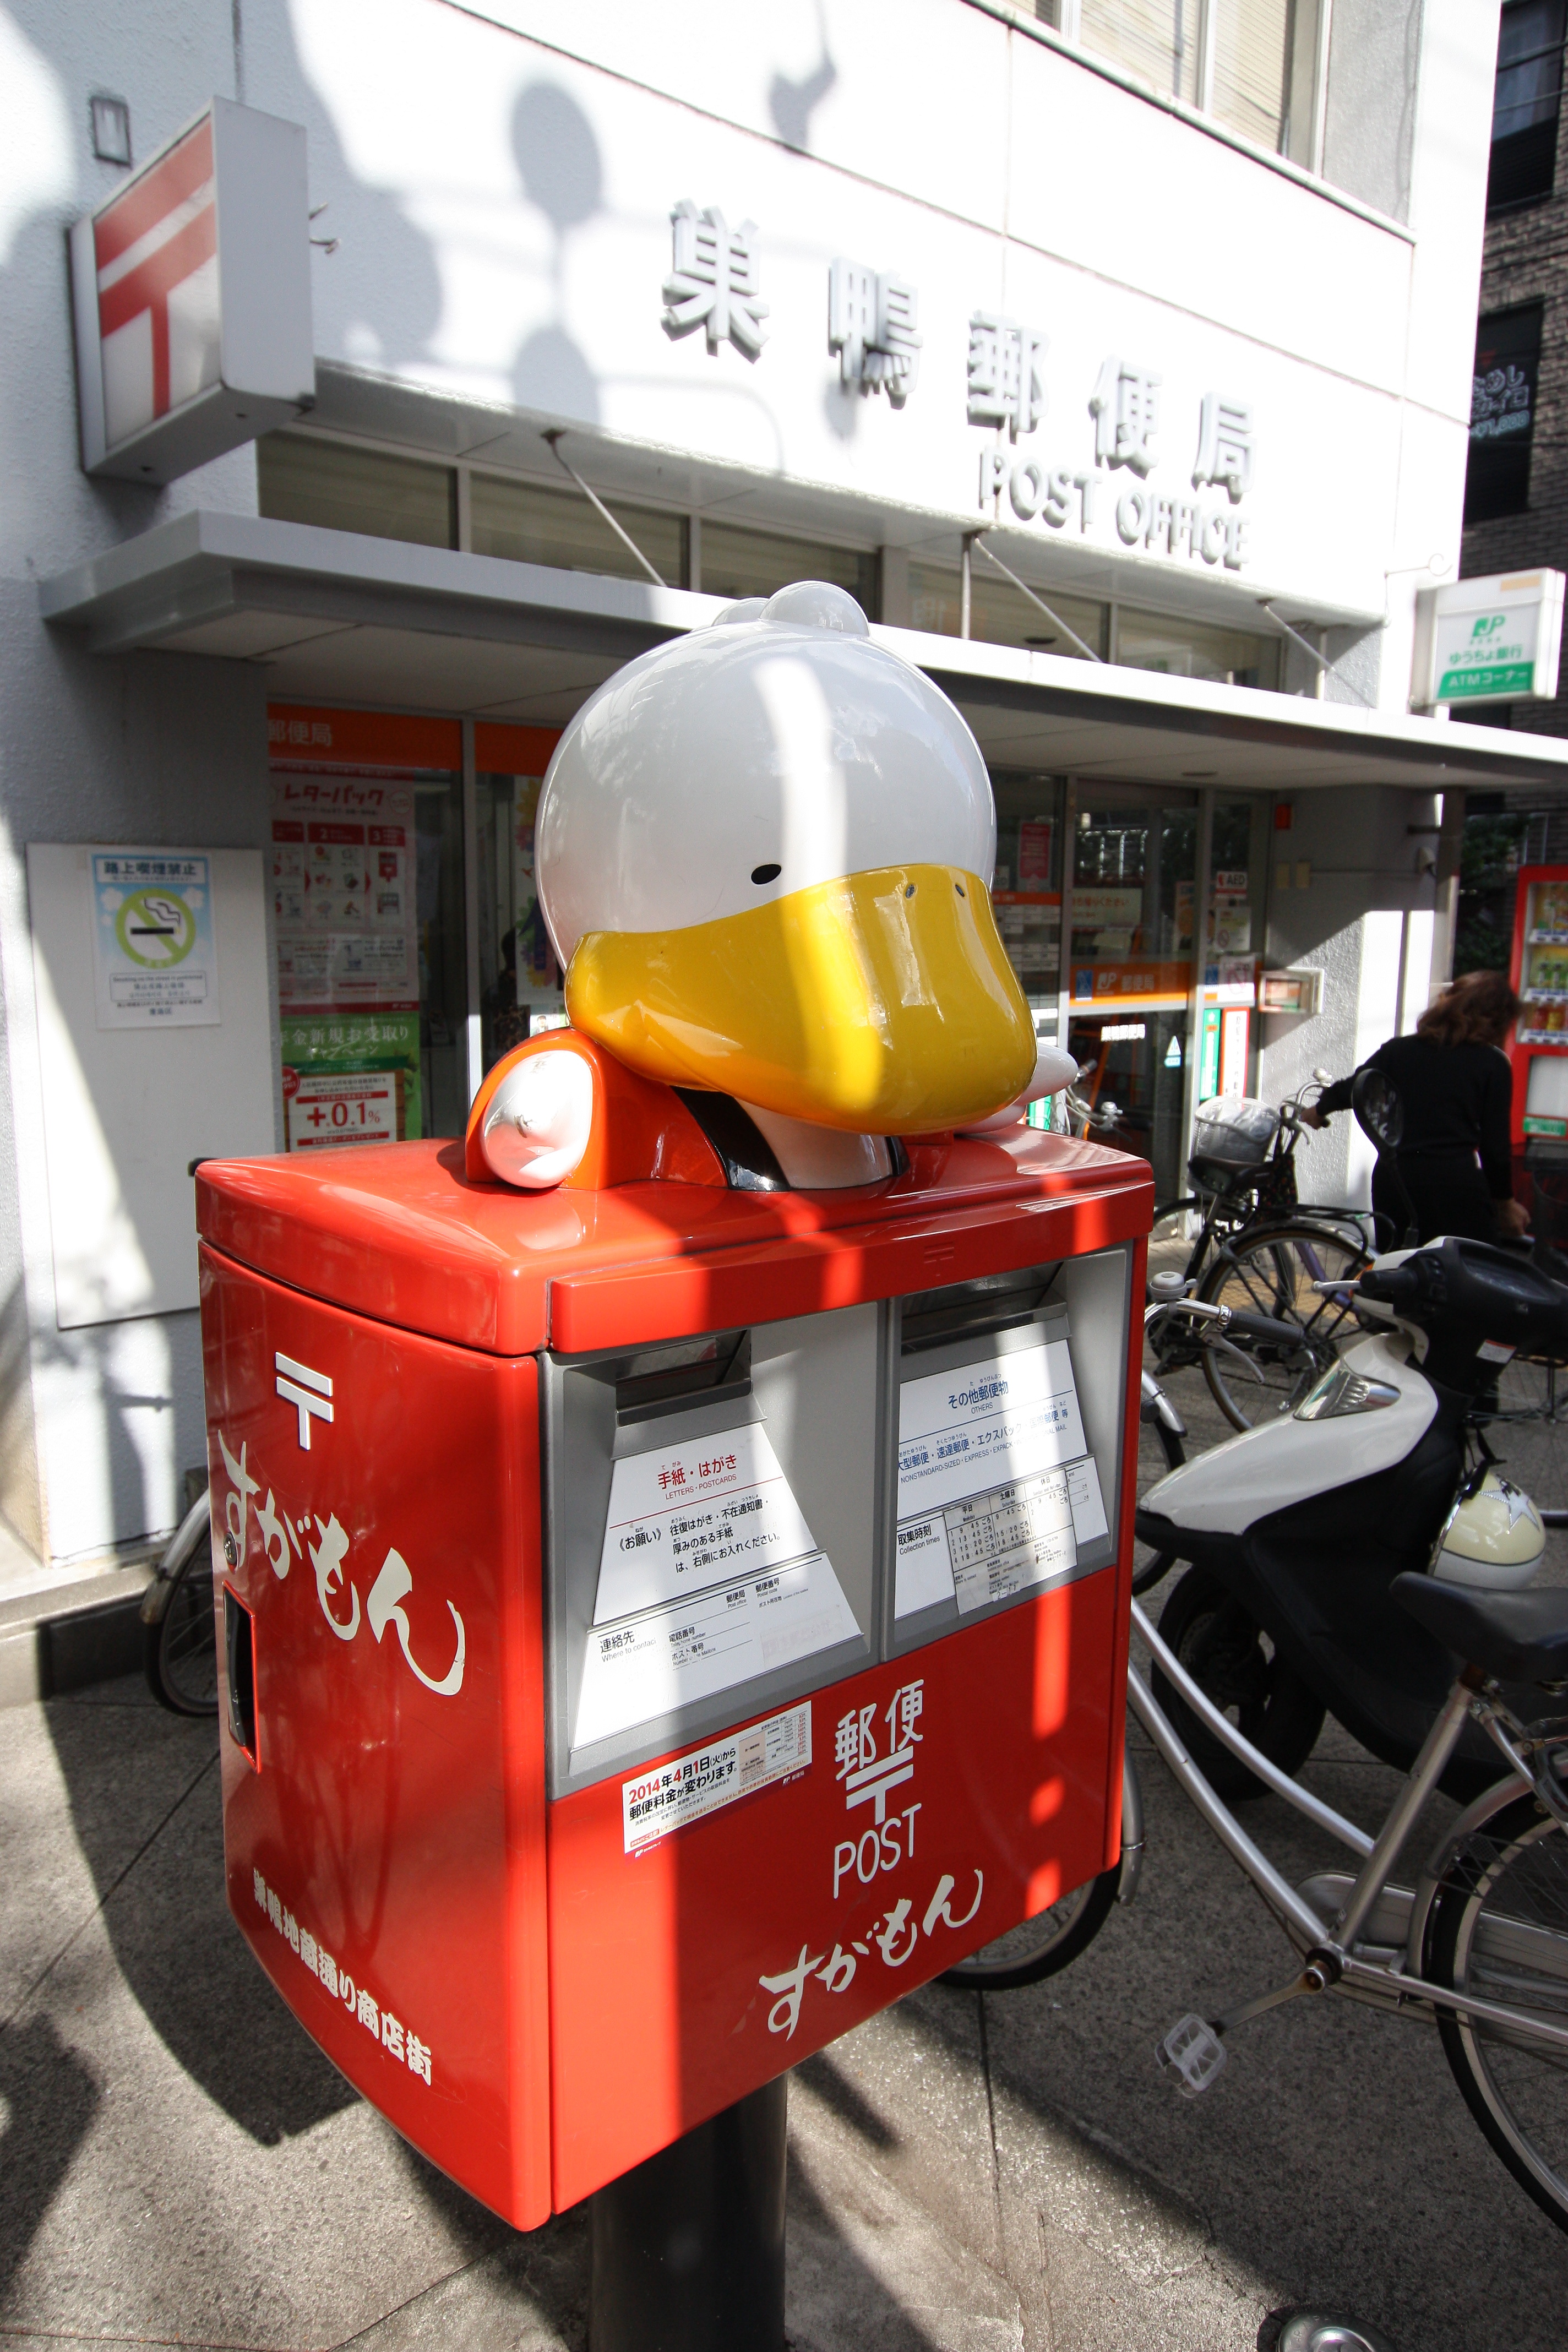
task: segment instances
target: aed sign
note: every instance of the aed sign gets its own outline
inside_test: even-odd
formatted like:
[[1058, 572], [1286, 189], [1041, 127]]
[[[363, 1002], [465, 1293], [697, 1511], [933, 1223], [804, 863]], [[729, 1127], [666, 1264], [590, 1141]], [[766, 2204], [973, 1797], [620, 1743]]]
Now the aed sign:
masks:
[[315, 400], [306, 143], [302, 127], [216, 98], [208, 109], [70, 234], [70, 254], [82, 466], [89, 473], [163, 484], [296, 416]]
[[1542, 570], [1458, 583], [1418, 594], [1411, 700], [1415, 708], [1453, 707], [1554, 698], [1557, 688], [1565, 575], [1557, 571]]

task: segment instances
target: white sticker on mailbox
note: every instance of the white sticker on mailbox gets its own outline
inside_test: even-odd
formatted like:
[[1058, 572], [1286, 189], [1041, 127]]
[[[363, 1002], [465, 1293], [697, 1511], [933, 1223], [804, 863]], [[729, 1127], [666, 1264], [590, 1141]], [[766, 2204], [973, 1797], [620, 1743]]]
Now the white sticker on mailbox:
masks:
[[627, 1855], [642, 1851], [673, 1831], [805, 1768], [811, 1761], [811, 1708], [809, 1700], [742, 1730], [726, 1734], [671, 1761], [647, 1769], [623, 1782], [624, 1846]]
[[595, 1626], [682, 1598], [721, 1582], [805, 1558], [817, 1548], [762, 1423], [751, 1423], [703, 1439], [686, 1439], [615, 1462], [595, 1612]]
[[1055, 1338], [1040, 1345], [987, 1355], [957, 1369], [909, 1381], [900, 1390], [896, 1612], [899, 1617], [953, 1599], [964, 1615], [1059, 1578], [1076, 1567], [1079, 1548], [1108, 1533], [1097, 1468], [1087, 1448], [1068, 1344]]
[[595, 1626], [588, 1633], [573, 1745], [574, 1750], [744, 1683], [773, 1668], [791, 1664], [855, 1637], [859, 1631], [827, 1558], [816, 1551], [786, 1567], [716, 1587], [606, 1626]]

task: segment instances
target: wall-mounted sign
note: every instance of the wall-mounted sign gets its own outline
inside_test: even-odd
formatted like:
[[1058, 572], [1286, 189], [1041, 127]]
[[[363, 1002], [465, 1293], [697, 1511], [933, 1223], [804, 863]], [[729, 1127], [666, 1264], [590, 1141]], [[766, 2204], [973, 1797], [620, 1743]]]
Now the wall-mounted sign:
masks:
[[1258, 1009], [1267, 1014], [1302, 1017], [1316, 1015], [1321, 1009], [1323, 973], [1320, 968], [1266, 971], [1260, 975], [1258, 985]]
[[1413, 708], [1457, 707], [1556, 697], [1565, 580], [1561, 571], [1542, 570], [1466, 581], [1418, 593], [1411, 694]]
[[221, 1020], [209, 858], [204, 854], [181, 851], [109, 848], [90, 851], [97, 1025], [100, 1030], [216, 1025]]
[[164, 483], [292, 418], [315, 400], [306, 142], [303, 128], [218, 99], [70, 235], [82, 465], [89, 473]]

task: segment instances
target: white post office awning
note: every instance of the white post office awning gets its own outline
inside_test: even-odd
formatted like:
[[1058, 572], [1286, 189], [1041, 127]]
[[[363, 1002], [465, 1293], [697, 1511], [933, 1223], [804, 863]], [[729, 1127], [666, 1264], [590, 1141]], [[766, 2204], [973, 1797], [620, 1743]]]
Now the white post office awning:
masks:
[[[429, 710], [559, 727], [606, 676], [649, 646], [712, 622], [722, 600], [687, 592], [264, 519], [195, 510], [97, 555], [39, 585], [43, 616], [105, 654], [146, 647], [261, 663], [276, 699]], [[1201, 783], [1288, 793], [1337, 785], [1568, 791], [1568, 740], [1370, 709], [882, 626], [872, 634], [932, 676], [963, 709], [992, 767], [1190, 787]]]

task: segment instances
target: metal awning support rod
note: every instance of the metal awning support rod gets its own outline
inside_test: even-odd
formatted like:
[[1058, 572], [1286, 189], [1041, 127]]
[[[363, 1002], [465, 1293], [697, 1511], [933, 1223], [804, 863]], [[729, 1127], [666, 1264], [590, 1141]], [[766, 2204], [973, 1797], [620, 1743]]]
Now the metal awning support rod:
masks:
[[[1331, 672], [1332, 665], [1318, 647], [1314, 646], [1307, 637], [1282, 618], [1269, 599], [1259, 599], [1260, 606], [1288, 637], [1300, 648], [1325, 676]], [[1377, 708], [1349, 681], [1344, 680], [1357, 698], [1370, 709]]]
[[561, 428], [551, 428], [542, 435], [563, 468], [641, 566], [654, 584], [663, 588], [668, 585], [623, 527], [609, 510], [590, 486], [575, 470], [564, 457], [559, 446], [562, 436]]
[[1031, 588], [1007, 567], [986, 545], [982, 531], [969, 535], [969, 543], [978, 547], [991, 563], [999, 571], [1088, 658], [1097, 663], [1102, 662], [1102, 657], [1073, 631]]

